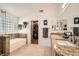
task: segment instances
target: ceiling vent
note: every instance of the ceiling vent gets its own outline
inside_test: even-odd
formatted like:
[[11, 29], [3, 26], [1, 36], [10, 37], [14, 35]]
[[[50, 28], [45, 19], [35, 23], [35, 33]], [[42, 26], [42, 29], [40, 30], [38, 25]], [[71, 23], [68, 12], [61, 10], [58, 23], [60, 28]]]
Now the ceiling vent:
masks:
[[44, 12], [44, 10], [39, 10], [39, 12]]

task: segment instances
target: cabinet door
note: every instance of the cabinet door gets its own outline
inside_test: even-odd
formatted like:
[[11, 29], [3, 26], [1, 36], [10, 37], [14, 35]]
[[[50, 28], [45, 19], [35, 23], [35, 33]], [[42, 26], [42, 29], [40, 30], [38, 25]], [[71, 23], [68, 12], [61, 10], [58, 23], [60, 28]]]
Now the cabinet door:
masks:
[[7, 55], [5, 56], [9, 55], [9, 51], [10, 39], [9, 41], [10, 38], [9, 37], [5, 37], [1, 36], [0, 39], [0, 55]]
[[0, 38], [0, 56], [2, 53], [2, 42]]
[[6, 52], [4, 53], [6, 56], [10, 54], [10, 38], [8, 37], [6, 37], [5, 42], [5, 47], [4, 45], [5, 49], [4, 51]]

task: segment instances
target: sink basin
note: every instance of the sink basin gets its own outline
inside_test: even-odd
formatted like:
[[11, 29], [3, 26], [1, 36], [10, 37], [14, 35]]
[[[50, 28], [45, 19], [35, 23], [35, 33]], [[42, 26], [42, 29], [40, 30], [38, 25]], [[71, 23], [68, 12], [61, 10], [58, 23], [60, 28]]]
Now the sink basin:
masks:
[[60, 45], [69, 46], [75, 47], [76, 46], [68, 41], [62, 40], [56, 40], [56, 44]]

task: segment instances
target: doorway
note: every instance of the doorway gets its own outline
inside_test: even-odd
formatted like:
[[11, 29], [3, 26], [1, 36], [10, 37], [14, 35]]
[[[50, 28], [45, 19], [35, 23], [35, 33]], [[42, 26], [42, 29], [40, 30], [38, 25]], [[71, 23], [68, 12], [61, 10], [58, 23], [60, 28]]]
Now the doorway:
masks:
[[31, 44], [38, 44], [38, 21], [31, 21]]

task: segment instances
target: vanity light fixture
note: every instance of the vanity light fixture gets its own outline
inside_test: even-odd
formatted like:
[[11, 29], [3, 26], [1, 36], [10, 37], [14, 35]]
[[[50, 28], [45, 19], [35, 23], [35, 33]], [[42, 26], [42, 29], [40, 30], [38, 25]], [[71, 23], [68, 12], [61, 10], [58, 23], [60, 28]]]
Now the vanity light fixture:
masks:
[[6, 13], [6, 11], [1, 9], [1, 13]]

